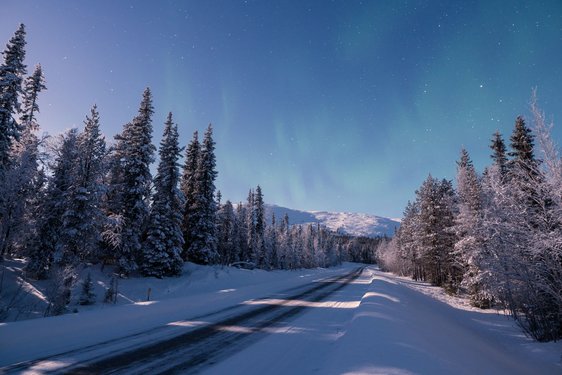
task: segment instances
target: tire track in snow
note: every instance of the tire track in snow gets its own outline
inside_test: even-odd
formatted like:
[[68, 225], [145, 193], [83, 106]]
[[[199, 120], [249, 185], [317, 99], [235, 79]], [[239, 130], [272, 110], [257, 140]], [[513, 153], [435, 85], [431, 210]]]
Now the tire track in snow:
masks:
[[[214, 363], [223, 358], [240, 350], [275, 330], [275, 326], [309, 308], [305, 303], [291, 303], [296, 300], [314, 303], [323, 300], [355, 279], [361, 274], [363, 266], [343, 276], [316, 281], [313, 287], [307, 286], [304, 292], [302, 286], [288, 289], [275, 295], [222, 309], [184, 321], [177, 322], [179, 326], [192, 327], [187, 333], [165, 332], [166, 327], [161, 327], [137, 334], [49, 357], [18, 364], [2, 369], [7, 373], [76, 374], [160, 373], [195, 372], [202, 367]], [[243, 310], [215, 323], [202, 322], [200, 319], [240, 310]], [[93, 353], [100, 348], [104, 354], [92, 355], [82, 362], [78, 358], [89, 352]], [[116, 345], [112, 355], [103, 350], [108, 345]], [[261, 303], [270, 299], [276, 297], [277, 304]], [[71, 359], [66, 366], [60, 364], [65, 362]], [[152, 339], [148, 345], [147, 338]]]

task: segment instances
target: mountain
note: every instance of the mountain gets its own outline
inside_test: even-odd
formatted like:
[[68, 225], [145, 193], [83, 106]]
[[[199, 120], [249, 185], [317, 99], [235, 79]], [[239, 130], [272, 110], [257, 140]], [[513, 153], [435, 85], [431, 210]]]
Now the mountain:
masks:
[[266, 217], [270, 219], [273, 212], [277, 221], [281, 221], [285, 214], [288, 214], [290, 224], [319, 223], [334, 231], [356, 236], [372, 237], [385, 235], [392, 236], [401, 223], [397, 220], [368, 214], [358, 213], [315, 211], [304, 211], [287, 208], [275, 205], [266, 205]]

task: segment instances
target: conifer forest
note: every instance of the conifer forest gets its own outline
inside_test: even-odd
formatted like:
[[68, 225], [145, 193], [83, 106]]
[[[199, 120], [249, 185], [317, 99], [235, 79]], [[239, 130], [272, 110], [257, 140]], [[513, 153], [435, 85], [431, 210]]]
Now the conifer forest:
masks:
[[[37, 117], [40, 110], [41, 92], [48, 89], [40, 64], [29, 75], [25, 61], [26, 47], [26, 31], [22, 23], [7, 44], [0, 69], [0, 238], [1, 258], [26, 258], [25, 277], [35, 280], [52, 279], [53, 287], [46, 316], [66, 313], [72, 287], [80, 281], [84, 286], [80, 301], [86, 304], [90, 301], [91, 280], [78, 280], [77, 272], [91, 265], [115, 267], [115, 277], [145, 276], [158, 278], [180, 276], [185, 261], [206, 265], [236, 265], [242, 267], [267, 269], [290, 269], [334, 266], [344, 261], [374, 262], [375, 247], [380, 240], [344, 236], [319, 225], [290, 225], [288, 217], [265, 217], [264, 194], [260, 186], [250, 189], [246, 202], [223, 201], [214, 184], [217, 176], [213, 127], [209, 124], [200, 137], [197, 130], [186, 148], [179, 144], [178, 127], [171, 112], [164, 120], [164, 131], [158, 149], [153, 143], [153, 98], [149, 87], [143, 92], [137, 113], [112, 140], [107, 140], [99, 129], [103, 116], [95, 104], [85, 116], [83, 128], [69, 130], [58, 136], [42, 135]], [[112, 289], [108, 288], [106, 297], [111, 300]], [[154, 175], [151, 166], [158, 160]]]

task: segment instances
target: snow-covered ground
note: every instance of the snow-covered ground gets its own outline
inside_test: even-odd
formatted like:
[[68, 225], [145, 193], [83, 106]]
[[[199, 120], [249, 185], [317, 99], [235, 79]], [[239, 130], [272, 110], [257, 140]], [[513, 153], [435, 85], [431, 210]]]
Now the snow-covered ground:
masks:
[[[347, 264], [330, 270], [273, 271], [226, 269], [188, 265], [189, 276], [175, 279], [133, 279], [120, 281], [121, 301], [134, 301], [117, 306], [99, 305], [76, 314], [0, 324], [0, 366], [47, 356], [134, 334], [138, 345], [173, 334], [173, 330], [188, 329], [209, 323], [209, 312], [224, 311], [233, 307], [248, 309], [266, 305], [283, 303], [287, 306], [306, 306], [301, 314], [292, 319], [283, 320], [273, 329], [269, 328], [263, 337], [215, 364], [203, 367], [204, 373], [215, 374], [243, 373], [248, 374], [561, 374], [562, 343], [537, 343], [526, 337], [508, 316], [468, 307], [462, 300], [448, 297], [440, 289], [378, 271], [374, 266], [367, 267], [358, 279], [335, 292], [322, 301], [315, 302], [298, 299], [283, 301], [272, 297], [276, 292], [299, 287], [330, 276], [345, 274], [358, 265]], [[96, 355], [118, 350], [118, 343], [98, 346]], [[65, 361], [82, 360], [89, 354], [67, 355]], [[152, 289], [151, 301], [145, 301], [148, 286]], [[251, 332], [247, 327], [229, 327]]]
[[436, 374], [562, 374], [562, 343], [537, 343], [523, 335], [512, 319], [504, 315], [468, 307], [462, 300], [448, 297], [441, 289], [369, 268], [353, 283], [330, 297], [331, 302], [313, 307], [277, 333], [268, 336], [260, 342], [214, 366], [204, 373], [213, 374], [233, 373], [228, 369], [245, 374]]

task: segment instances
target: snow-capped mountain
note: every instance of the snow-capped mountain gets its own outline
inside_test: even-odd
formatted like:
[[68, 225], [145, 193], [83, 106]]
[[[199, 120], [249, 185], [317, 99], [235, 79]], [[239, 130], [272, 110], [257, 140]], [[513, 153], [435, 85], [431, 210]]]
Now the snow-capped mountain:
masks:
[[397, 220], [368, 214], [358, 213], [315, 211], [304, 211], [287, 208], [274, 205], [266, 205], [266, 217], [269, 219], [274, 212], [277, 221], [282, 220], [285, 214], [289, 215], [289, 224], [319, 223], [334, 231], [356, 236], [372, 237], [385, 235], [392, 236], [401, 223]]

